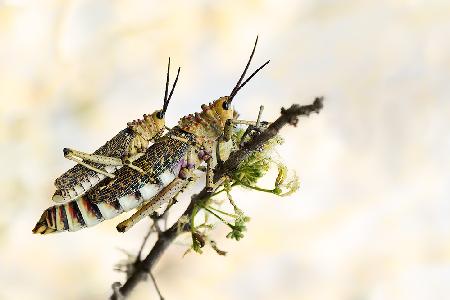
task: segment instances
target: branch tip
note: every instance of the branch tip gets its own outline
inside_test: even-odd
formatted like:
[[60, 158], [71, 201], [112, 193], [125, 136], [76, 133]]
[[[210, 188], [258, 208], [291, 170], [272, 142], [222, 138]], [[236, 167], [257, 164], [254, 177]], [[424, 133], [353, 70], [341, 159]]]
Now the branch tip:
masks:
[[120, 290], [121, 286], [120, 282], [115, 282], [112, 284], [113, 294], [111, 298], [117, 300], [124, 300], [125, 298], [123, 294], [122, 294]]
[[[116, 281], [112, 286], [113, 292], [111, 299], [120, 300], [125, 299], [138, 283], [143, 280], [149, 275], [153, 277], [151, 270], [164, 252], [180, 233], [191, 231], [189, 224], [182, 221], [187, 218], [193, 213], [196, 203], [210, 196], [212, 194], [205, 188], [197, 194], [191, 195], [191, 202], [179, 219], [168, 229], [164, 231], [160, 231], [156, 242], [145, 259], [140, 260], [136, 264], [135, 268], [132, 273], [123, 285]], [[240, 149], [231, 153], [228, 159], [214, 169], [214, 183], [216, 183], [225, 176], [229, 175], [252, 153], [258, 149], [272, 138], [274, 138], [284, 126], [288, 124], [296, 126], [298, 123], [298, 117], [304, 115], [308, 116], [312, 112], [319, 113], [323, 106], [323, 97], [316, 97], [312, 104], [301, 106], [295, 103], [289, 109], [281, 108], [281, 115], [263, 131], [254, 136]], [[205, 240], [198, 232], [194, 232], [193, 237], [198, 241], [200, 245], [204, 246]], [[213, 241], [209, 241], [220, 255], [225, 255], [227, 252], [219, 250]], [[163, 299], [160, 292], [158, 291], [161, 300]], [[163, 216], [157, 216], [158, 219]]]

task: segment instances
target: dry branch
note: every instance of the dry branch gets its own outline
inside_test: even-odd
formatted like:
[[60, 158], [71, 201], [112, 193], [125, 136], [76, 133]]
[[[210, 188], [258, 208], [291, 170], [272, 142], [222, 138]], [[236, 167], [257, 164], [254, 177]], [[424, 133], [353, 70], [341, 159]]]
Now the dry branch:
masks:
[[[323, 98], [315, 98], [315, 101], [310, 105], [301, 106], [296, 104], [287, 109], [282, 108], [280, 116], [265, 130], [254, 136], [240, 149], [232, 153], [228, 159], [222, 164], [216, 168], [214, 172], [216, 181], [225, 176], [229, 175], [253, 152], [259, 149], [265, 143], [278, 134], [282, 127], [288, 124], [297, 126], [299, 116], [307, 116], [313, 112], [319, 113], [323, 106]], [[159, 234], [158, 239], [147, 256], [143, 260], [139, 260], [135, 265], [132, 274], [128, 278], [122, 287], [117, 283], [113, 284], [113, 291], [112, 300], [118, 300], [126, 298], [140, 281], [145, 280], [162, 255], [169, 246], [180, 233], [190, 231], [189, 224], [184, 224], [180, 231], [179, 224], [179, 220], [167, 230]], [[191, 197], [191, 202], [180, 218], [191, 215], [197, 202], [210, 196], [210, 192], [205, 189]]]

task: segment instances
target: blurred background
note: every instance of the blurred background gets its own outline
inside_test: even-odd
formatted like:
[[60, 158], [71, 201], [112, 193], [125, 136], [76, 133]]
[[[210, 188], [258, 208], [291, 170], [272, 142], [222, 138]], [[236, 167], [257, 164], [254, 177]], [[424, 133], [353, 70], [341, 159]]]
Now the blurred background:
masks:
[[[165, 254], [154, 271], [165, 299], [346, 299], [350, 300], [401, 299], [450, 299], [450, 103], [450, 3], [444, 0], [378, 1], [328, 1], [324, 0], [276, 1], [114, 1], [0, 0], [0, 250], [0, 299], [104, 299], [110, 295], [112, 282], [124, 280], [124, 275], [113, 271], [114, 264], [127, 257], [121, 249], [136, 254], [149, 223], [144, 221], [126, 234], [116, 232], [115, 226], [125, 215], [80, 232], [42, 236], [32, 235], [31, 230], [44, 209], [51, 205], [54, 178], [73, 165], [62, 154], [63, 146], [91, 152], [125, 127], [127, 122], [162, 107], [167, 58], [171, 56], [173, 75], [178, 65], [182, 67], [180, 79], [167, 113], [168, 125], [172, 127], [180, 116], [199, 110], [201, 105], [229, 93], [241, 73], [257, 34], [261, 37], [253, 63], [253, 69], [269, 58], [272, 62], [240, 92], [234, 103], [242, 118], [255, 119], [260, 104], [265, 105], [264, 119], [273, 120], [281, 107], [294, 103], [309, 104], [317, 96], [326, 96], [325, 108], [320, 114], [301, 119], [298, 128], [285, 128], [282, 133], [286, 141], [278, 150], [286, 162], [300, 177], [301, 189], [287, 199], [249, 191], [235, 191], [235, 199], [251, 219], [245, 238], [238, 242], [226, 239], [227, 228], [219, 226], [213, 236], [221, 248], [230, 252], [225, 258], [206, 248], [203, 255], [191, 254], [181, 257], [189, 245], [189, 238], [180, 238]], [[151, 281], [137, 287], [131, 299], [156, 299], [157, 295]]]

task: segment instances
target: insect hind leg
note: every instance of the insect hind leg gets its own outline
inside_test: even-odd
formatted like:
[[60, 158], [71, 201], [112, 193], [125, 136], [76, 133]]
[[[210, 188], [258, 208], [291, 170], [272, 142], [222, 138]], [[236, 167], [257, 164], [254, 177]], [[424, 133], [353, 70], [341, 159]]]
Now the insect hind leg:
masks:
[[129, 218], [118, 224], [116, 228], [120, 232], [124, 232], [128, 230], [137, 223], [145, 217], [149, 216], [153, 213], [164, 204], [169, 202], [186, 188], [189, 183], [193, 180], [193, 175], [186, 179], [176, 178], [170, 183], [165, 187], [155, 196], [148, 202], [143, 205]]
[[143, 174], [146, 173], [141, 169], [131, 163], [144, 154], [139, 153], [131, 157], [127, 157], [122, 159], [120, 158], [106, 156], [93, 154], [89, 154], [84, 152], [67, 148], [63, 149], [65, 159], [66, 158], [72, 160], [86, 167], [87, 168], [111, 178], [115, 177], [114, 175], [104, 170], [98, 168], [87, 163], [86, 161], [103, 165], [110, 166], [123, 166], [125, 165]]
[[99, 164], [103, 165], [118, 166], [122, 166], [122, 161], [117, 158], [104, 156], [100, 155], [90, 154], [80, 151], [67, 148], [64, 148], [63, 151], [65, 158], [72, 160], [89, 169], [102, 174], [108, 177], [112, 178], [116, 177], [114, 175], [104, 170], [98, 168], [85, 162], [90, 162]]

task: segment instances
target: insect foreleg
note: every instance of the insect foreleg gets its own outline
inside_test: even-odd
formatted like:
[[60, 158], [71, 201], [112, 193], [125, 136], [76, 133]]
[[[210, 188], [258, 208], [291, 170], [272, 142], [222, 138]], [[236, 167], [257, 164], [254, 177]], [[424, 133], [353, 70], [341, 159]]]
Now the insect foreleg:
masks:
[[[208, 192], [213, 192], [221, 185], [222, 185], [227, 176], [224, 176], [220, 178], [217, 182], [214, 182], [214, 170], [217, 165], [220, 161], [219, 162], [220, 156], [219, 148], [217, 145], [216, 150], [215, 156], [216, 160], [213, 156], [206, 160], [206, 164], [207, 164], [205, 172], [206, 172], [206, 188]], [[227, 159], [232, 150], [228, 149], [227, 148], [228, 152], [229, 153], [225, 154]], [[216, 143], [220, 145], [220, 142]], [[199, 169], [201, 168], [196, 168]]]
[[259, 131], [264, 127], [265, 127], [270, 123], [266, 122], [261, 122], [261, 116], [265, 106], [260, 106], [257, 119], [256, 121], [248, 121], [244, 120], [228, 119], [225, 124], [224, 128], [224, 132], [219, 141], [216, 145], [216, 153], [217, 161], [219, 165], [223, 163], [223, 159], [228, 159], [229, 153], [226, 157], [222, 157], [222, 145], [230, 141], [233, 133], [234, 125], [238, 124], [245, 125], [249, 125], [246, 129], [239, 142], [239, 146], [241, 147], [243, 142], [248, 134], [253, 130]]
[[212, 162], [212, 157], [206, 161], [207, 165], [206, 174], [206, 188], [208, 192], [212, 192], [213, 190], [213, 184], [214, 186], [213, 178], [214, 176]]
[[240, 120], [228, 119], [225, 125], [223, 139], [226, 141], [230, 140], [232, 135], [232, 132], [234, 125], [247, 125], [252, 129], [256, 129], [258, 130], [267, 126], [271, 124], [270, 122], [263, 122], [243, 120]]
[[231, 123], [234, 125], [247, 125], [257, 127], [259, 127], [263, 125], [266, 126], [272, 124], [269, 122], [260, 122], [259, 126], [257, 126], [257, 122], [256, 121], [240, 120], [235, 120], [231, 119], [230, 122]]
[[251, 126], [248, 126], [241, 138], [239, 145], [241, 147], [242, 147], [245, 140], [245, 139], [250, 132], [256, 128], [257, 129], [259, 129], [261, 123], [261, 119], [262, 113], [264, 109], [264, 106], [261, 105], [259, 110], [257, 119], [254, 127], [250, 125]]

